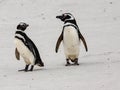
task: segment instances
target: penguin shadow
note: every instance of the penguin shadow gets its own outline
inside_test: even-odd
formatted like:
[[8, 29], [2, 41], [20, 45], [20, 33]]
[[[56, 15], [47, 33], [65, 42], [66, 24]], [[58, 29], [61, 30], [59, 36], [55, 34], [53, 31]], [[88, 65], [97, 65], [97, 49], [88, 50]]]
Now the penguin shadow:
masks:
[[38, 69], [34, 69], [33, 72], [42, 71], [47, 69], [45, 68], [40, 68]]
[[18, 70], [18, 72], [36, 72], [46, 70], [45, 68], [36, 68], [38, 69], [34, 69], [33, 71], [27, 70], [29, 71], [22, 71]]
[[107, 62], [79, 62], [79, 65], [71, 64], [67, 66], [63, 64], [63, 66], [67, 68], [74, 67], [79, 67], [88, 66], [101, 65], [105, 64]]
[[76, 67], [80, 66], [80, 64], [78, 65], [72, 63], [69, 65], [63, 65], [66, 67]]

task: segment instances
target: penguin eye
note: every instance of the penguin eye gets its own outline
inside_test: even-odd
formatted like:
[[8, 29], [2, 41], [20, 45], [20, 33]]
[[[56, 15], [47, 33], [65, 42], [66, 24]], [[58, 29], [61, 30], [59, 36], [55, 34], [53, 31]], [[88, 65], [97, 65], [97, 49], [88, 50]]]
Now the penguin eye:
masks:
[[63, 17], [65, 17], [64, 13], [62, 16]]
[[23, 25], [24, 26], [26, 26], [25, 22]]
[[63, 13], [63, 17], [66, 17], [68, 15], [64, 14]]

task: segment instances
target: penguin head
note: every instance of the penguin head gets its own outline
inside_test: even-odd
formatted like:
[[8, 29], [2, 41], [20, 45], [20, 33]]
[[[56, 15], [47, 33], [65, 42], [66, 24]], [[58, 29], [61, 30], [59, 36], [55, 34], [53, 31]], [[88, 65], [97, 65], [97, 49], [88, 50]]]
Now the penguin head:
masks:
[[63, 14], [55, 17], [57, 18], [64, 22], [72, 20], [75, 20], [74, 16], [70, 13], [65, 13]]
[[23, 22], [21, 22], [17, 25], [17, 29], [20, 30], [25, 31], [25, 30], [29, 25]]

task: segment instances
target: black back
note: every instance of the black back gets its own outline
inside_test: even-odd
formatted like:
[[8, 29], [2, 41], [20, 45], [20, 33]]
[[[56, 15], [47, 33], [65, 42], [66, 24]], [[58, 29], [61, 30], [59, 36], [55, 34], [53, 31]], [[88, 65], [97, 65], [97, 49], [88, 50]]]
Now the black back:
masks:
[[24, 37], [24, 39], [17, 36], [14, 37], [17, 38], [21, 40], [25, 45], [33, 54], [36, 60], [35, 59], [35, 64], [39, 63], [42, 64], [43, 64], [42, 60], [41, 60], [39, 52], [36, 46], [32, 40], [23, 32], [19, 31], [16, 31], [16, 34], [19, 34]]

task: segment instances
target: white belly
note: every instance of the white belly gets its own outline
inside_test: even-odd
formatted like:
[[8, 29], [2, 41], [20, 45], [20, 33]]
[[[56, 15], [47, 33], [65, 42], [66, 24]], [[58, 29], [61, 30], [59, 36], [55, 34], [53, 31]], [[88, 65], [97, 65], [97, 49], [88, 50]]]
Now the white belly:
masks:
[[79, 39], [77, 30], [73, 27], [71, 26], [67, 26], [69, 27], [65, 27], [64, 30], [63, 42], [65, 55], [66, 55], [66, 58], [69, 58], [75, 60], [73, 59], [78, 58], [79, 54], [79, 49], [80, 45], [79, 47], [80, 43], [80, 40]]
[[26, 47], [22, 41], [16, 38], [15, 39], [15, 43], [16, 47], [18, 50], [20, 54], [24, 59], [26, 63], [27, 64], [31, 64], [32, 63], [33, 64], [35, 59], [34, 58], [34, 57], [31, 51]]

